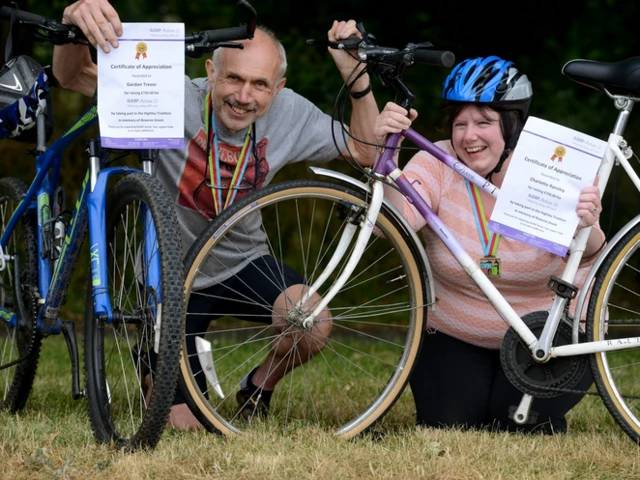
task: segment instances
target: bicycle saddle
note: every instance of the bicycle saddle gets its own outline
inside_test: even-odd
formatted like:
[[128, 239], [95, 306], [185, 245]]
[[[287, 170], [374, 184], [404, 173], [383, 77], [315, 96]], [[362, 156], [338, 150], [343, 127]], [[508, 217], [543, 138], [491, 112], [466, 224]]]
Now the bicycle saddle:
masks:
[[572, 80], [605, 93], [605, 91], [635, 97], [640, 96], [640, 57], [633, 57], [617, 62], [603, 62], [579, 59], [570, 61], [565, 64], [562, 69], [562, 73]]

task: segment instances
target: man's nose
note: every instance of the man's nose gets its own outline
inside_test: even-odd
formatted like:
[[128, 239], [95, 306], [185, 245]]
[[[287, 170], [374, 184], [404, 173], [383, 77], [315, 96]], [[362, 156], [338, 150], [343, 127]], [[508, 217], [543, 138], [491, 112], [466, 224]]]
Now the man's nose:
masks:
[[237, 99], [242, 103], [249, 103], [251, 98], [252, 92], [252, 87], [250, 83], [246, 81], [241, 87], [238, 93], [239, 98]]

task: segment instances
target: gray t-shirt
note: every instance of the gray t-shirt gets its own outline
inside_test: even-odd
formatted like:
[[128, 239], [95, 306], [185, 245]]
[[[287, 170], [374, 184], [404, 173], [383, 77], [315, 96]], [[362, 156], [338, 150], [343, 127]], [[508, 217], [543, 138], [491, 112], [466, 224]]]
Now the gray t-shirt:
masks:
[[[308, 100], [287, 88], [283, 88], [276, 96], [268, 112], [255, 122], [255, 144], [241, 184], [235, 196], [235, 201], [252, 192], [267, 185], [281, 168], [288, 164], [303, 161], [318, 163], [334, 159], [345, 147], [343, 135], [336, 135], [337, 149], [332, 134], [332, 127], [338, 132], [342, 127]], [[207, 135], [204, 116], [205, 99], [209, 86], [207, 78], [190, 79], [185, 76], [185, 146], [183, 150], [161, 150], [156, 167], [156, 175], [164, 185], [175, 204], [182, 237], [182, 248], [185, 255], [197, 237], [215, 216], [212, 193], [207, 154]], [[236, 166], [245, 138], [246, 130], [231, 134], [217, 121], [218, 148], [222, 184], [227, 186]], [[195, 289], [201, 288], [222, 281], [248, 264], [248, 258], [234, 254], [236, 248], [230, 248], [217, 259], [221, 263], [211, 267], [207, 273], [209, 277], [196, 282]], [[268, 253], [261, 237], [260, 228], [261, 219], [256, 215], [250, 219], [251, 234], [235, 239], [236, 244], [244, 245], [253, 258]], [[226, 198], [228, 190], [224, 189], [221, 197]]]

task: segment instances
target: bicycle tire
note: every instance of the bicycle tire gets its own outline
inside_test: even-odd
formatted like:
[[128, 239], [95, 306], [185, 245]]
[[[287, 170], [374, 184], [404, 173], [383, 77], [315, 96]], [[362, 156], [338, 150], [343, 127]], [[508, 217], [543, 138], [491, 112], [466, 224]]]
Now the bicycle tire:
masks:
[[[426, 320], [426, 277], [419, 249], [390, 209], [383, 206], [364, 254], [350, 278], [330, 303], [332, 325], [330, 335], [317, 335], [325, 344], [313, 358], [290, 371], [277, 385], [271, 398], [268, 422], [278, 428], [313, 425], [346, 439], [368, 431], [384, 417], [385, 426], [398, 422], [415, 421], [413, 402], [406, 398], [406, 406], [393, 421], [386, 416], [405, 389], [414, 361], [418, 355]], [[202, 233], [190, 249], [185, 259], [185, 306], [199, 295], [193, 284], [206, 269], [205, 262], [224, 249], [242, 248], [249, 252], [255, 245], [242, 245], [241, 231], [251, 224], [250, 215], [261, 215], [267, 222], [260, 222], [263, 245], [275, 259], [296, 269], [309, 286], [320, 273], [346, 221], [341, 215], [365, 204], [365, 193], [337, 184], [312, 180], [294, 180], [271, 185], [249, 195], [222, 212]], [[271, 324], [245, 321], [212, 311], [218, 318], [210, 322], [208, 332], [198, 335], [214, 347], [203, 353], [209, 358], [204, 368], [217, 374], [218, 387], [213, 376], [205, 386], [200, 375], [203, 368], [190, 340], [196, 336], [185, 333], [180, 360], [181, 371], [180, 384], [190, 408], [207, 430], [228, 435], [241, 434], [263, 423], [255, 418], [241, 419], [235, 415], [239, 405], [235, 398], [242, 377], [263, 361], [273, 339], [284, 337], [270, 332]], [[251, 262], [250, 257], [240, 254], [241, 263], [231, 262], [232, 267]], [[295, 325], [289, 332], [299, 336], [297, 346], [305, 338]], [[186, 313], [187, 326], [196, 318]], [[297, 349], [288, 357], [288, 361], [300, 354]], [[286, 211], [290, 216], [288, 222], [282, 216]], [[272, 305], [262, 305], [270, 313]], [[325, 290], [333, 282], [324, 283]]]
[[[131, 173], [120, 180], [109, 194], [106, 206], [108, 265], [109, 273], [108, 288], [115, 319], [110, 324], [94, 314], [91, 280], [88, 281], [84, 352], [86, 387], [90, 420], [97, 441], [131, 449], [155, 448], [165, 429], [177, 382], [179, 352], [182, 332], [183, 270], [179, 230], [173, 207], [161, 184], [147, 173]], [[149, 210], [156, 232], [156, 242], [151, 247], [160, 260], [160, 292], [144, 285], [140, 272], [147, 273], [147, 268], [139, 264], [146, 240], [142, 234], [144, 209]], [[154, 326], [157, 322], [160, 316], [159, 349], [154, 355]], [[156, 310], [161, 297], [161, 309]]]
[[[626, 338], [640, 335], [640, 318], [628, 318], [640, 311], [640, 225], [635, 225], [609, 253], [599, 269], [594, 282], [587, 313], [586, 333], [588, 341], [607, 341], [629, 343]], [[640, 342], [637, 348], [596, 353], [589, 357], [595, 384], [604, 404], [614, 420], [634, 442], [640, 444], [640, 384], [636, 381], [640, 374]]]
[[[0, 306], [9, 314], [15, 314], [15, 322], [7, 322], [5, 318], [2, 322], [0, 341], [0, 366], [12, 365], [0, 370], [0, 410], [7, 410], [14, 413], [24, 409], [33, 385], [41, 349], [42, 336], [35, 329], [36, 314], [35, 293], [37, 289], [38, 270], [37, 265], [37, 222], [33, 211], [27, 211], [18, 222], [8, 243], [6, 253], [12, 256], [19, 255], [20, 281], [23, 305], [28, 314], [22, 317], [15, 296], [15, 285], [16, 277], [14, 263], [8, 262], [5, 269], [0, 271]], [[27, 192], [27, 187], [23, 182], [15, 178], [2, 178], [0, 182], [0, 235], [4, 233], [9, 220]]]

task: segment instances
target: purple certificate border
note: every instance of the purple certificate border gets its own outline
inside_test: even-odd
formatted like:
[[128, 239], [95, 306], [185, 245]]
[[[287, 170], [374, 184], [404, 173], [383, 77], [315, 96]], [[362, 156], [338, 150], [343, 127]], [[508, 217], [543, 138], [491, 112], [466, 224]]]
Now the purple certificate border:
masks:
[[[104, 148], [127, 149], [184, 149], [184, 138], [148, 138], [142, 137], [130, 138], [108, 137], [101, 136], [101, 143]], [[152, 42], [184, 42], [184, 38], [168, 39], [138, 38], [118, 38], [119, 42], [149, 41]]]
[[[526, 133], [539, 138], [544, 139], [556, 144], [561, 145], [589, 156], [591, 156], [600, 160], [603, 158], [605, 151], [603, 151], [602, 155], [598, 155], [579, 148], [573, 145], [570, 145], [540, 134], [533, 132], [529, 130], [523, 130], [522, 133]], [[600, 142], [604, 142], [596, 137], [587, 136], [589, 135], [581, 134], [586, 137], [592, 138]], [[606, 151], [606, 145], [605, 148]]]
[[155, 138], [137, 137], [133, 138], [107, 137], [101, 136], [102, 147], [106, 148], [123, 149], [184, 149], [184, 137], [172, 138]]
[[568, 251], [568, 247], [562, 245], [528, 233], [519, 230], [491, 220], [488, 223], [488, 228], [492, 231], [499, 234], [530, 245], [560, 256], [564, 257]]

